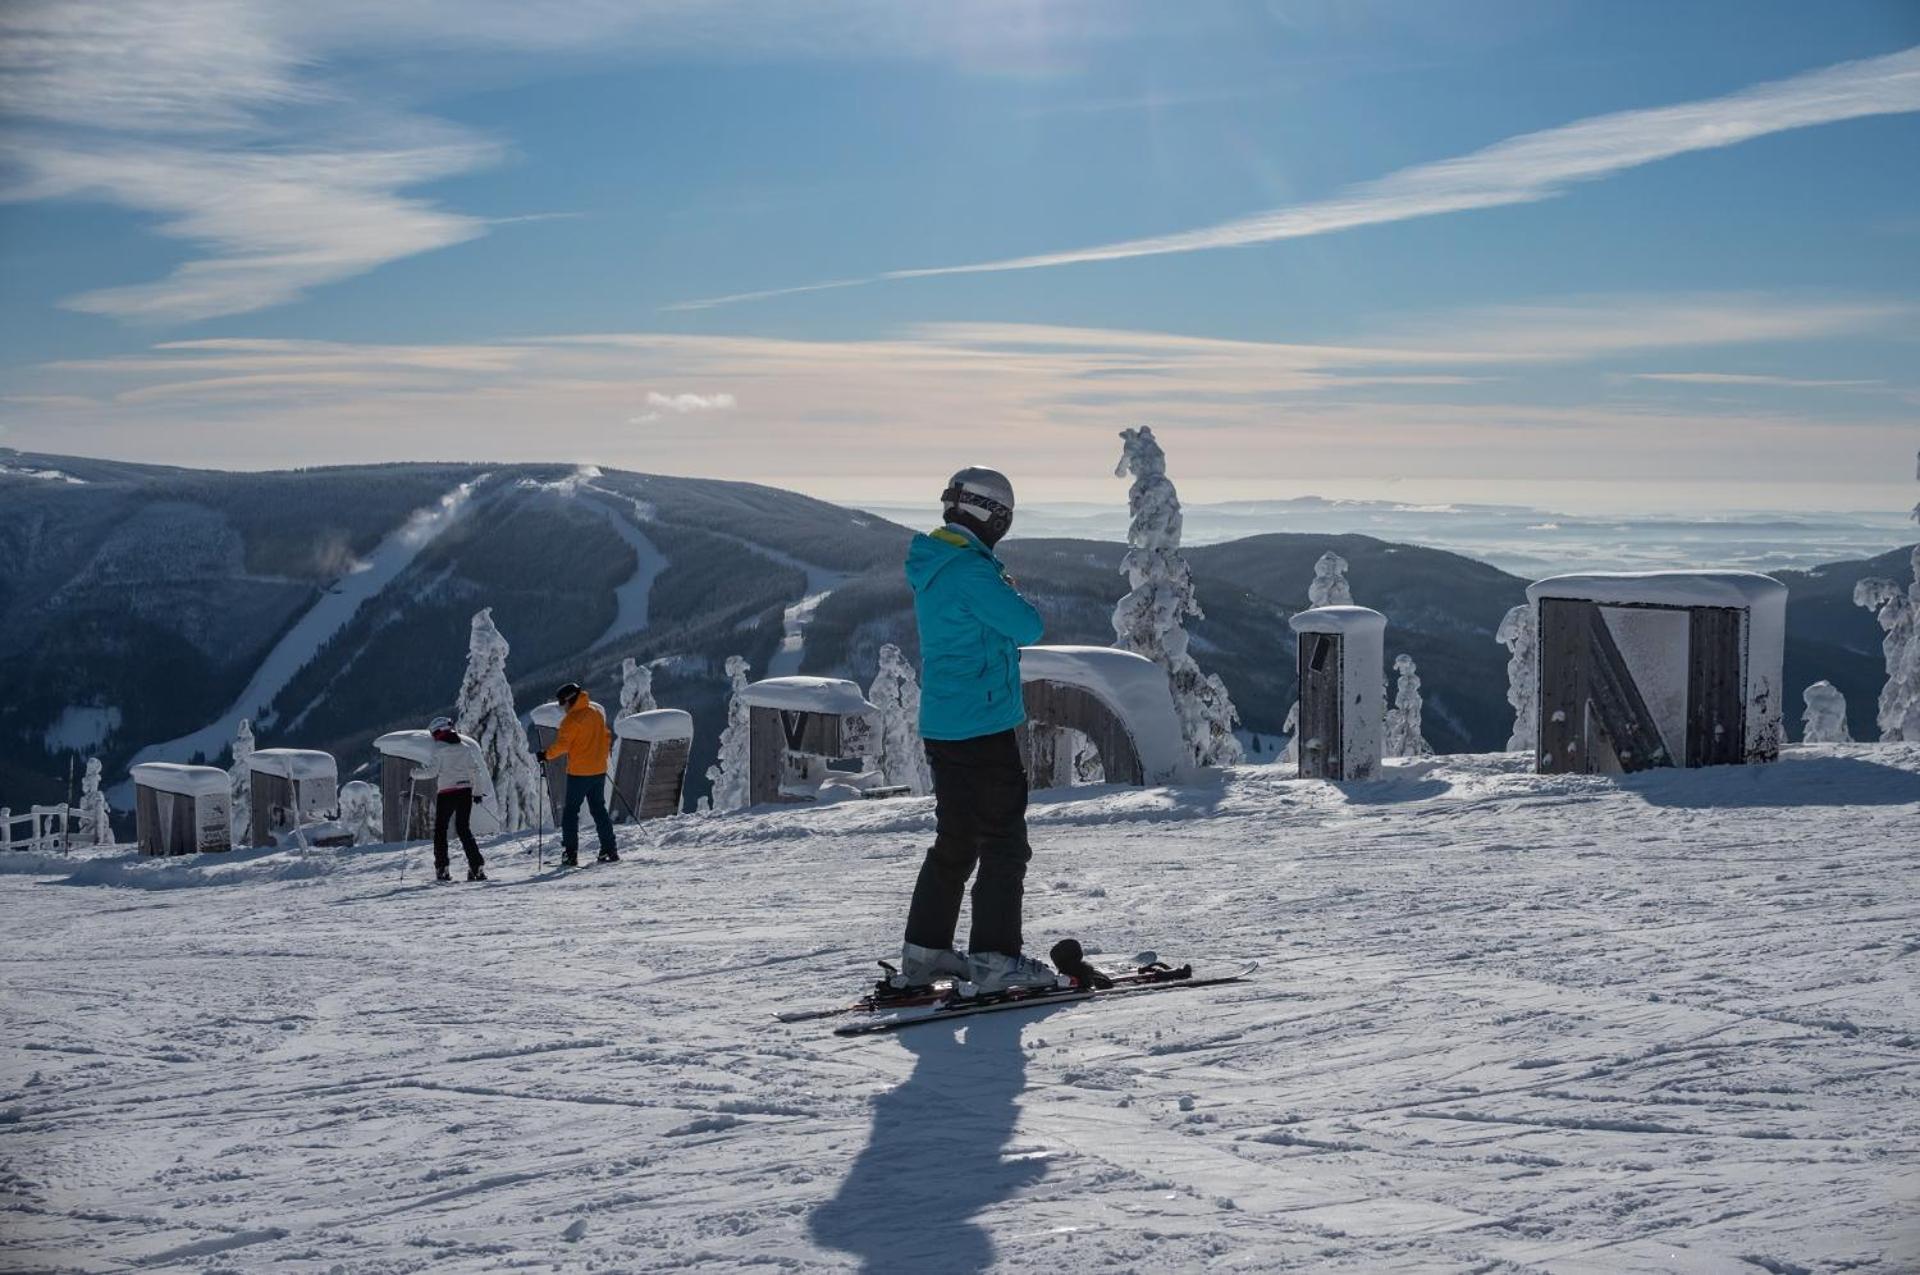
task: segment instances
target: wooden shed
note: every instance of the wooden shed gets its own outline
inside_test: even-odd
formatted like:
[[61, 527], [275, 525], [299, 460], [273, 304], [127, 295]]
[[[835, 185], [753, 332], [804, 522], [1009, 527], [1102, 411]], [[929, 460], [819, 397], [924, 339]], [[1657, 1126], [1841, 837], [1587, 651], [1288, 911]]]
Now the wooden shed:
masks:
[[170, 855], [207, 851], [228, 851], [231, 847], [231, 780], [226, 771], [214, 767], [157, 762], [135, 765], [130, 772], [135, 785], [137, 843], [143, 853]]
[[876, 748], [878, 727], [877, 712], [855, 683], [842, 679], [807, 676], [772, 677], [749, 685], [740, 696], [749, 709], [749, 805], [817, 800], [824, 785], [838, 781], [850, 788], [871, 787], [872, 775], [835, 769], [833, 764], [862, 760]]
[[[412, 771], [432, 758], [435, 742], [427, 730], [404, 730], [383, 735], [374, 742], [380, 760], [379, 783], [382, 817], [382, 840], [389, 842], [430, 840], [433, 833], [436, 790], [432, 781], [412, 779]], [[471, 827], [476, 836], [489, 836], [499, 831], [498, 811], [493, 807], [491, 777], [482, 774], [480, 787], [484, 800], [473, 809]]]
[[1089, 740], [1098, 752], [1106, 782], [1141, 786], [1176, 781], [1183, 769], [1183, 742], [1166, 671], [1139, 654], [1108, 647], [1036, 646], [1021, 650], [1021, 673], [1027, 722], [1019, 732], [1030, 785], [1039, 790], [1073, 783], [1071, 744], [1076, 734]]
[[614, 729], [616, 739], [610, 812], [616, 821], [629, 820], [638, 821], [680, 814], [693, 734], [692, 716], [683, 710], [664, 709], [623, 715], [616, 720]]
[[263, 847], [273, 845], [279, 836], [305, 826], [335, 820], [338, 812], [338, 782], [336, 761], [330, 754], [316, 750], [273, 748], [256, 750], [247, 756], [251, 795], [249, 819], [251, 845]]
[[1741, 571], [1570, 574], [1541, 581], [1528, 588], [1539, 624], [1539, 700], [1537, 769], [1542, 773], [1628, 773], [1666, 765], [1690, 767], [1768, 761], [1777, 757], [1782, 739], [1781, 694], [1787, 588], [1773, 577]]
[[1292, 616], [1289, 623], [1296, 636], [1299, 713], [1295, 723], [1299, 776], [1339, 781], [1372, 779], [1378, 774], [1383, 745], [1385, 712], [1384, 647], [1386, 617], [1377, 611], [1357, 606], [1331, 606], [1310, 609]]

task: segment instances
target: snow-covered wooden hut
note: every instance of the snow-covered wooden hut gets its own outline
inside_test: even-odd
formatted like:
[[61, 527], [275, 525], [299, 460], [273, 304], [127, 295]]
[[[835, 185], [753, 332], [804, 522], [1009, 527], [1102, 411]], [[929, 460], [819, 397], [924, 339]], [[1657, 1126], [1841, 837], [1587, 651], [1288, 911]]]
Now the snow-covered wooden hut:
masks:
[[257, 749], [246, 757], [251, 795], [249, 816], [250, 842], [256, 846], [273, 846], [279, 834], [292, 832], [297, 828], [334, 820], [338, 812], [338, 767], [332, 755], [318, 750], [274, 748]]
[[173, 855], [204, 851], [228, 851], [231, 847], [231, 781], [226, 771], [215, 767], [156, 762], [135, 765], [130, 771], [135, 787], [137, 843], [143, 853]]
[[[567, 710], [555, 701], [549, 700], [536, 706], [529, 715], [531, 742], [536, 749], [543, 752], [554, 743]], [[545, 789], [555, 827], [559, 824], [563, 811], [567, 781], [567, 759], [562, 757], [544, 762]]]
[[1071, 731], [1088, 739], [1097, 751], [1107, 783], [1156, 786], [1179, 778], [1184, 750], [1167, 674], [1159, 664], [1136, 653], [1108, 647], [1036, 646], [1021, 649], [1021, 673], [1028, 723], [1019, 731], [1030, 784], [1037, 789], [1072, 783]]
[[1692, 767], [1774, 760], [1782, 742], [1782, 677], [1787, 588], [1769, 576], [1741, 571], [1570, 574], [1541, 581], [1527, 590], [1539, 617], [1539, 702], [1537, 768], [1542, 773], [1623, 773], [1664, 766]]
[[637, 821], [680, 814], [693, 736], [692, 716], [683, 710], [663, 709], [625, 714], [615, 720], [614, 731], [616, 739], [610, 811], [614, 819]]
[[891, 793], [878, 774], [836, 768], [834, 763], [860, 762], [877, 748], [878, 712], [855, 683], [844, 679], [788, 675], [752, 683], [741, 692], [741, 701], [749, 708], [749, 804], [819, 800], [830, 788], [847, 795]]
[[1299, 709], [1296, 721], [1296, 750], [1300, 777], [1335, 780], [1367, 780], [1377, 776], [1382, 753], [1385, 711], [1384, 644], [1386, 617], [1369, 608], [1342, 605], [1313, 608], [1291, 616], [1290, 626], [1296, 635]]
[[[375, 740], [375, 748], [380, 758], [379, 783], [382, 818], [382, 839], [389, 842], [428, 840], [433, 836], [436, 790], [432, 780], [413, 780], [411, 771], [430, 760], [436, 745], [429, 731], [416, 729], [388, 733]], [[499, 818], [492, 802], [491, 777], [481, 777], [481, 801], [472, 811], [471, 826], [476, 836], [489, 836], [499, 831]]]

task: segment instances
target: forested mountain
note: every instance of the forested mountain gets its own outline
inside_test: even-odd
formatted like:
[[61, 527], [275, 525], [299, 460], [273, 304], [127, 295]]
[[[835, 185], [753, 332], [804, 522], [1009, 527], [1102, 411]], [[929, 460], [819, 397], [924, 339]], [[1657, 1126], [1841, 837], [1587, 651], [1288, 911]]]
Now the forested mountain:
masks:
[[[701, 793], [725, 710], [724, 658], [739, 653], [765, 674], [802, 599], [824, 594], [783, 669], [872, 679], [879, 644], [893, 640], [916, 656], [910, 598], [898, 568], [910, 530], [876, 516], [756, 485], [552, 466], [390, 465], [252, 474], [218, 473], [0, 452], [0, 800], [18, 807], [63, 793], [69, 757], [97, 751], [114, 779], [140, 748], [201, 733], [215, 743], [192, 750], [219, 761], [226, 734], [209, 730], [250, 685], [272, 689], [259, 744], [318, 747], [340, 756], [343, 776], [369, 762], [372, 737], [449, 710], [465, 663], [468, 618], [485, 605], [514, 648], [508, 667], [526, 709], [570, 678], [612, 703], [623, 656], [653, 662], [659, 702], [693, 712], [698, 733], [692, 791]], [[1459, 555], [1364, 536], [1261, 535], [1187, 551], [1206, 616], [1190, 625], [1201, 666], [1222, 676], [1262, 744], [1279, 734], [1295, 690], [1287, 616], [1304, 606], [1314, 561], [1329, 547], [1348, 559], [1355, 599], [1389, 615], [1388, 654], [1411, 653], [1426, 681], [1428, 738], [1441, 752], [1500, 749], [1509, 731], [1504, 652], [1491, 635], [1525, 588], [1521, 579]], [[1792, 588], [1787, 677], [1794, 728], [1799, 687], [1825, 676], [1847, 693], [1855, 735], [1873, 739], [1872, 704], [1881, 681], [1877, 625], [1850, 601], [1853, 580], [1869, 573], [1905, 577], [1904, 553], [1783, 576]], [[1124, 546], [1104, 541], [1013, 538], [1003, 556], [1046, 617], [1050, 642], [1108, 644]]]

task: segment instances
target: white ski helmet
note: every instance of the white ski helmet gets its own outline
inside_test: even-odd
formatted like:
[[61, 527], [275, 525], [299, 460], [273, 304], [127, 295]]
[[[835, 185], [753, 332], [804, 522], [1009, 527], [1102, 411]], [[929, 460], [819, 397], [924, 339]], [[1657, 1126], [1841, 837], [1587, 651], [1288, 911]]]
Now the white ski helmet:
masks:
[[955, 472], [942, 496], [943, 509], [949, 517], [959, 513], [980, 529], [983, 540], [990, 545], [1006, 534], [1013, 517], [1015, 497], [1011, 482], [999, 471], [984, 467], [970, 466]]

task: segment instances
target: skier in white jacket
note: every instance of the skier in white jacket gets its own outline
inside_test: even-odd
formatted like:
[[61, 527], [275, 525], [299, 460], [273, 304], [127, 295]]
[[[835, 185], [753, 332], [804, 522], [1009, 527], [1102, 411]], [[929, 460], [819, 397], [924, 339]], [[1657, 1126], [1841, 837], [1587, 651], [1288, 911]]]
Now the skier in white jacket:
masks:
[[435, 744], [430, 759], [411, 771], [412, 778], [436, 783], [434, 842], [436, 877], [441, 881], [451, 880], [448, 840], [449, 824], [457, 831], [468, 861], [468, 881], [487, 881], [482, 858], [470, 826], [472, 808], [485, 786], [485, 761], [476, 741], [456, 733], [452, 720], [443, 716], [433, 720], [429, 729]]

